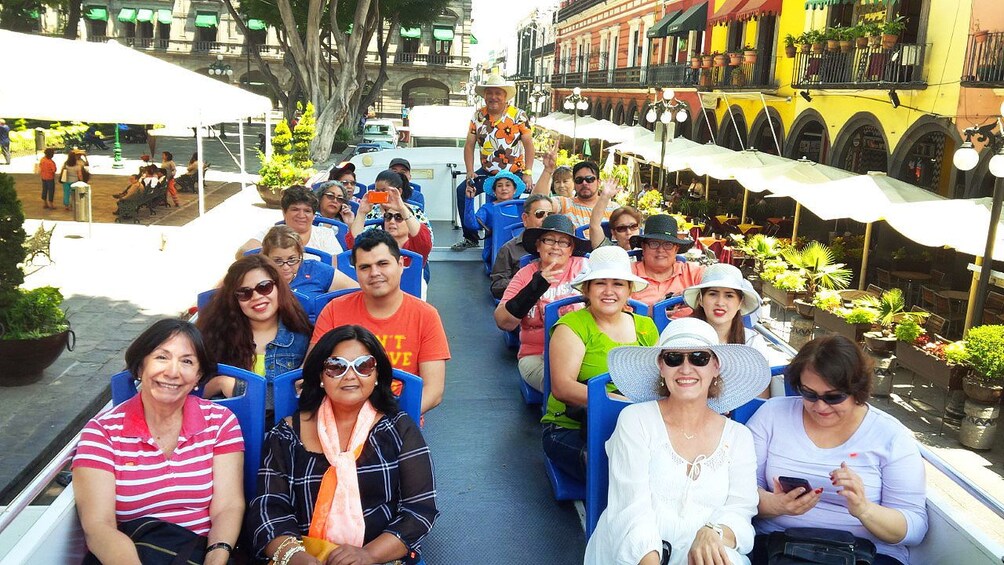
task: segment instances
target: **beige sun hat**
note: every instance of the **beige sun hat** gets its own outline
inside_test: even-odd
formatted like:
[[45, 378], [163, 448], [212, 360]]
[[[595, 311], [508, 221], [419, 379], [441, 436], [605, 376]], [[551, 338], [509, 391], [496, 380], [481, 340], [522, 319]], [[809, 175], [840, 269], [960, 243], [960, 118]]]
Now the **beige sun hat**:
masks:
[[612, 381], [620, 392], [633, 402], [643, 402], [657, 400], [665, 396], [659, 392], [658, 383], [660, 378], [659, 355], [663, 350], [680, 351], [692, 351], [707, 350], [713, 352], [718, 361], [722, 385], [720, 393], [716, 398], [708, 398], [707, 405], [718, 413], [723, 414], [741, 406], [759, 395], [770, 383], [770, 370], [766, 358], [753, 347], [737, 344], [720, 344], [717, 332], [706, 322], [693, 318], [682, 318], [672, 321], [663, 331], [656, 346], [649, 347], [631, 346], [617, 347], [608, 352], [608, 368]]
[[612, 279], [628, 281], [631, 285], [631, 292], [635, 293], [645, 289], [649, 285], [646, 281], [633, 273], [630, 258], [626, 251], [617, 245], [608, 245], [593, 250], [588, 258], [587, 265], [585, 269], [571, 281], [570, 285], [576, 290], [582, 292], [582, 285], [586, 282], [601, 279]]
[[760, 307], [762, 302], [760, 297], [753, 288], [751, 283], [744, 278], [741, 271], [733, 265], [722, 263], [718, 263], [705, 268], [701, 282], [684, 290], [683, 294], [685, 303], [692, 308], [697, 309], [700, 294], [703, 289], [714, 287], [731, 289], [739, 291], [743, 297], [740, 314], [745, 316], [757, 311]]
[[506, 100], [509, 100], [515, 97], [516, 93], [516, 88], [514, 83], [506, 80], [498, 74], [491, 74], [480, 84], [475, 87], [475, 92], [483, 98], [487, 88], [502, 88], [506, 93]]

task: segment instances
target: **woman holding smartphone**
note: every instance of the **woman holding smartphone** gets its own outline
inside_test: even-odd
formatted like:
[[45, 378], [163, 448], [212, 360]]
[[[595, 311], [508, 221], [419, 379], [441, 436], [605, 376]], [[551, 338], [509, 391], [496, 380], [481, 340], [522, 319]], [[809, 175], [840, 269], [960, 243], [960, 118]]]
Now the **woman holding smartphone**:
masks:
[[719, 345], [716, 333], [706, 322], [689, 318], [672, 321], [662, 333], [655, 347], [617, 347], [608, 354], [609, 373], [618, 390], [634, 403], [621, 412], [614, 432], [606, 445], [610, 460], [608, 504], [589, 540], [585, 556], [585, 565], [634, 564], [749, 564], [745, 554], [752, 550], [754, 531], [750, 521], [756, 512], [756, 459], [749, 429], [721, 415], [753, 399], [769, 382], [769, 369], [763, 356], [747, 345]]
[[[757, 531], [763, 535], [793, 527], [835, 528], [873, 542], [878, 552], [874, 564], [909, 564], [909, 546], [920, 543], [927, 531], [925, 468], [913, 434], [892, 416], [872, 409], [867, 403], [872, 387], [872, 366], [858, 345], [841, 336], [834, 335], [815, 339], [804, 346], [788, 366], [784, 378], [801, 397], [780, 397], [767, 401], [748, 422], [756, 447], [759, 496]], [[766, 560], [767, 536], [758, 534], [754, 554]], [[810, 487], [782, 484], [779, 477], [807, 480]]]

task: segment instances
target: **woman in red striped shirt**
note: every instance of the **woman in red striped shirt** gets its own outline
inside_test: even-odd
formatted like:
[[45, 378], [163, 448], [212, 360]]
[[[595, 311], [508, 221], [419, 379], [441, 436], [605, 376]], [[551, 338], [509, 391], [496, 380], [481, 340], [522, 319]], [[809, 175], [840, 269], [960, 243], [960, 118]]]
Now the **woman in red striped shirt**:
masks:
[[154, 518], [175, 524], [207, 538], [205, 564], [225, 564], [238, 537], [244, 506], [242, 487], [243, 441], [237, 418], [226, 408], [189, 393], [216, 371], [216, 362], [208, 354], [199, 331], [190, 323], [166, 318], [147, 329], [130, 346], [125, 354], [128, 370], [140, 380], [139, 394], [89, 421], [82, 432], [73, 463], [73, 479], [77, 508], [89, 550], [102, 562], [141, 563], [136, 547], [125, 533], [131, 521]]

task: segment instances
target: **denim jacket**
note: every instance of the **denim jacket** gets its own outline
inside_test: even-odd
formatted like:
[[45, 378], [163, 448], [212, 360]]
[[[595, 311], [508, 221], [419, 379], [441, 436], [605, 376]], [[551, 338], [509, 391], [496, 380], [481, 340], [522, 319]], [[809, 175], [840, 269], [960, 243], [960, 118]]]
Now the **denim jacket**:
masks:
[[296, 333], [287, 330], [280, 319], [276, 337], [265, 347], [265, 379], [271, 383], [277, 375], [281, 374], [300, 367], [304, 360], [309, 343], [310, 336]]

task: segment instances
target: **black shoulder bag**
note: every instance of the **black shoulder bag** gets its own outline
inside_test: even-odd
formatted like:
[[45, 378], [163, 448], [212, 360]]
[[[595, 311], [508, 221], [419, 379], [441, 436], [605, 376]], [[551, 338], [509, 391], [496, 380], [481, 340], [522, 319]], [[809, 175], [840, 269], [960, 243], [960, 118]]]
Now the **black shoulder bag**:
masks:
[[[141, 562], [145, 565], [198, 565], [204, 562], [208, 538], [197, 534], [182, 526], [154, 518], [137, 518], [119, 524], [119, 530], [128, 535], [135, 545]], [[90, 551], [85, 558], [82, 565], [99, 565], [100, 562]]]
[[876, 546], [869, 540], [855, 537], [847, 531], [824, 528], [788, 528], [787, 530], [770, 533], [768, 540], [768, 565], [818, 564], [823, 565], [871, 565], [876, 557]]

